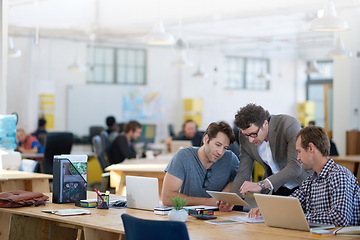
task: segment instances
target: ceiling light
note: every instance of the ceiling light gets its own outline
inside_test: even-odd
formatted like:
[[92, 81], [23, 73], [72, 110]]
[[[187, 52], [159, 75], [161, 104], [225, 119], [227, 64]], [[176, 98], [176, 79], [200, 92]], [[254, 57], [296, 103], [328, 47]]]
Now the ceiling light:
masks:
[[317, 62], [314, 60], [312, 60], [308, 66], [308, 67], [305, 72], [308, 74], [320, 73], [319, 72], [319, 68], [318, 70]]
[[8, 57], [15, 58], [20, 57], [22, 54], [21, 50], [17, 49], [15, 49], [13, 42], [13, 41], [12, 37], [9, 37], [8, 40], [9, 44], [8, 49]]
[[350, 29], [348, 23], [344, 20], [338, 17], [337, 18], [336, 10], [334, 4], [331, 0], [329, 0], [328, 3], [325, 8], [323, 17], [314, 19], [311, 23], [310, 28], [310, 30], [315, 31], [341, 31], [348, 30]]
[[153, 30], [144, 38], [143, 42], [150, 45], [172, 45], [175, 43], [175, 39], [172, 35], [165, 32], [165, 30], [164, 25], [162, 20], [158, 20], [158, 21], [154, 26]]
[[198, 78], [207, 78], [208, 76], [208, 74], [204, 72], [201, 66], [199, 64], [198, 67], [196, 71], [193, 75], [193, 77]]
[[348, 50], [344, 48], [344, 46], [342, 38], [339, 36], [337, 39], [336, 45], [335, 48], [328, 53], [329, 57], [336, 58], [348, 58], [352, 56], [352, 53]]
[[193, 66], [193, 64], [187, 57], [186, 51], [183, 50], [179, 52], [178, 56], [179, 56], [177, 60], [172, 63], [172, 66], [182, 68], [189, 67]]
[[81, 62], [79, 57], [77, 56], [72, 64], [68, 67], [68, 71], [77, 72], [85, 72], [86, 70], [86, 66], [82, 63]]

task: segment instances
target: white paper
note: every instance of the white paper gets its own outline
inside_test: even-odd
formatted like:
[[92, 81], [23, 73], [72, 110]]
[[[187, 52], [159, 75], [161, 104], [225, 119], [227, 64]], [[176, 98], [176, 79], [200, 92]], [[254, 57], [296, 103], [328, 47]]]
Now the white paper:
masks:
[[84, 209], [61, 209], [59, 210], [42, 210], [42, 212], [55, 214], [57, 215], [66, 216], [79, 215], [90, 214], [92, 213], [88, 210]]
[[257, 218], [249, 218], [247, 214], [242, 214], [244, 215], [240, 215], [227, 217], [225, 218], [229, 219], [242, 222], [255, 223], [263, 223], [264, 221], [263, 217], [261, 216], [260, 216]]

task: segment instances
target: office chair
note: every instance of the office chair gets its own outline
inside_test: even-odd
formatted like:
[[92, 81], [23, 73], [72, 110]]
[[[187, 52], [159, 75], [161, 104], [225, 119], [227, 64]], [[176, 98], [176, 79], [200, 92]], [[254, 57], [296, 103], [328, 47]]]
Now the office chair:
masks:
[[122, 214], [121, 216], [125, 230], [125, 234], [126, 240], [141, 240], [145, 239], [150, 240], [166, 240], [170, 239], [173, 240], [189, 240], [189, 235], [185, 223], [181, 222], [172, 221], [168, 221], [146, 220], [137, 218], [127, 214]]
[[101, 126], [90, 126], [89, 131], [89, 143], [91, 144], [92, 150], [93, 151], [94, 151], [94, 147], [92, 143], [92, 140], [94, 136], [99, 135], [100, 135], [101, 131], [105, 130], [105, 128]]
[[53, 159], [54, 155], [69, 154], [70, 154], [73, 142], [73, 134], [69, 132], [54, 132], [50, 133], [47, 133], [46, 143], [45, 147], [44, 156], [44, 161], [40, 164], [42, 173], [53, 174]]
[[169, 136], [174, 137], [175, 137], [174, 125], [172, 124], [168, 124], [168, 126]]
[[19, 171], [30, 172], [36, 172], [39, 165], [39, 164], [36, 160], [26, 159], [22, 159], [20, 164]]
[[105, 155], [107, 158], [108, 159], [109, 159], [109, 155], [108, 153], [110, 149], [110, 146], [109, 135], [106, 130], [102, 131], [101, 132], [100, 134], [103, 147]]
[[97, 135], [93, 137], [92, 141], [94, 148], [95, 153], [102, 171], [102, 180], [100, 188], [100, 191], [104, 192], [105, 191], [106, 191], [109, 186], [110, 180], [110, 173], [105, 171], [105, 168], [110, 165], [109, 164], [106, 160], [105, 157], [105, 149], [104, 149], [101, 137], [98, 135]]

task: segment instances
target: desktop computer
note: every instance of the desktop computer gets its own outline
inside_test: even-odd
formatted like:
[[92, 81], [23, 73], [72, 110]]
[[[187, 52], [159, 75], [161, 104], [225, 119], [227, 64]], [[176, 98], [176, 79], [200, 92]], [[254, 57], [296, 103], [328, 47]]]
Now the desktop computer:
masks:
[[156, 130], [156, 125], [154, 124], [142, 124], [142, 131], [141, 135], [138, 139], [137, 142], [139, 143], [143, 143], [143, 147], [142, 148], [143, 150], [147, 150], [148, 148], [148, 144], [154, 143], [155, 142]]

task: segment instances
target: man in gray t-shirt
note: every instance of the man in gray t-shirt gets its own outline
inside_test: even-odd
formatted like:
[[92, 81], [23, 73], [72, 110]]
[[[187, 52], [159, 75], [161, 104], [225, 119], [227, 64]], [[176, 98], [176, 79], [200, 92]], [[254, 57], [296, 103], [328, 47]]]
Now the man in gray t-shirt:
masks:
[[[199, 205], [218, 206], [216, 200], [206, 193], [206, 190], [221, 191], [229, 191], [233, 180], [236, 175], [239, 163], [238, 159], [232, 152], [227, 149], [230, 144], [236, 140], [231, 128], [227, 123], [223, 122], [215, 123], [210, 124], [206, 131], [202, 140], [202, 144], [201, 148], [191, 147], [179, 150], [175, 155], [165, 170], [166, 172], [163, 187], [162, 198], [164, 205], [170, 205], [170, 198], [179, 196], [187, 199], [187, 205]], [[228, 204], [220, 203], [219, 208], [224, 211], [229, 211], [233, 208]]]

